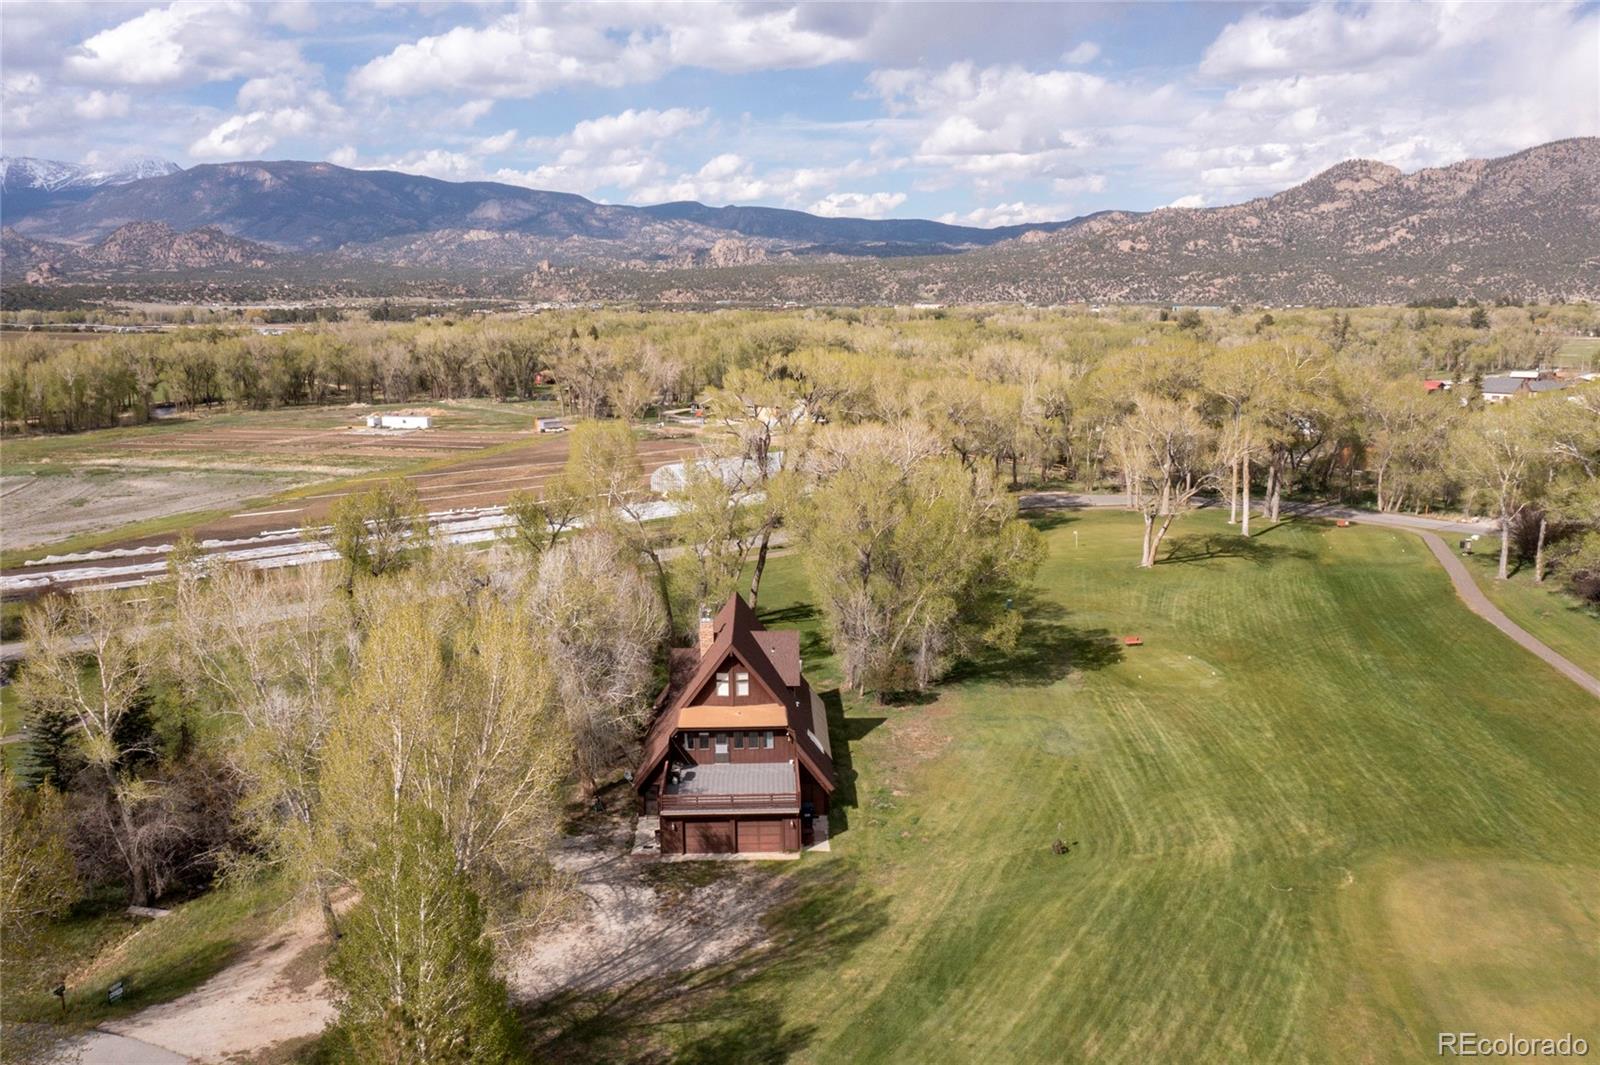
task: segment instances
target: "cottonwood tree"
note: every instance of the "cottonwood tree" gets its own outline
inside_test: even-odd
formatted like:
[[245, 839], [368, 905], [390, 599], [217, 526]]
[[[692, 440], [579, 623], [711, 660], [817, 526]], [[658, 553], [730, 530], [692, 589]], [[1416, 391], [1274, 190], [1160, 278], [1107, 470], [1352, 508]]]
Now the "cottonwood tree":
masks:
[[883, 695], [906, 687], [924, 688], [942, 676], [954, 661], [986, 645], [1003, 648], [1014, 644], [1021, 619], [1008, 605], [1012, 596], [1030, 579], [1043, 554], [1038, 532], [1016, 518], [1015, 501], [996, 485], [992, 468], [968, 469], [922, 425], [869, 425], [849, 429], [831, 428], [819, 434], [806, 464], [815, 485], [796, 511], [796, 525], [812, 587], [849, 686], [860, 692], [870, 688]]
[[670, 577], [661, 537], [661, 530], [650, 524], [662, 516], [658, 505], [645, 488], [645, 477], [632, 430], [621, 422], [587, 422], [574, 427], [563, 478], [582, 509], [581, 519], [585, 527], [605, 531], [647, 562], [654, 576], [662, 609], [666, 612], [668, 625], [675, 630]]
[[512, 523], [509, 538], [513, 546], [528, 555], [536, 558], [555, 544], [559, 537], [576, 523], [585, 508], [578, 494], [565, 476], [558, 476], [543, 486], [538, 496], [526, 490], [515, 492], [508, 498], [504, 510]]
[[402, 478], [388, 478], [366, 491], [347, 495], [337, 500], [332, 508], [329, 533], [331, 545], [346, 564], [346, 589], [352, 588], [357, 574], [377, 576], [401, 567], [410, 555], [425, 545], [428, 527], [425, 513], [413, 484]]
[[1534, 482], [1539, 461], [1545, 454], [1534, 428], [1532, 416], [1540, 411], [1533, 402], [1513, 402], [1492, 405], [1465, 421], [1452, 439], [1452, 459], [1458, 474], [1471, 492], [1485, 500], [1499, 522], [1500, 540], [1497, 579], [1508, 579], [1510, 546], [1513, 525], [1527, 502], [1530, 487]]
[[18, 679], [18, 699], [26, 707], [63, 715], [72, 721], [77, 752], [99, 787], [97, 800], [133, 905], [149, 906], [160, 887], [161, 858], [178, 826], [163, 815], [163, 783], [133, 767], [136, 760], [155, 756], [146, 734], [131, 736], [124, 726], [143, 706], [155, 664], [148, 640], [152, 617], [148, 601], [134, 601], [107, 591], [87, 591], [67, 597], [49, 597], [27, 610], [24, 626], [29, 652]]
[[1191, 507], [1195, 498], [1211, 484], [1215, 443], [1212, 432], [1192, 402], [1153, 395], [1140, 395], [1134, 398], [1133, 409], [1108, 432], [1108, 445], [1120, 469], [1131, 508], [1142, 514], [1143, 530], [1140, 567], [1153, 567], [1161, 544], [1175, 519]]
[[722, 602], [736, 590], [749, 557], [767, 527], [760, 503], [751, 500], [741, 472], [743, 459], [719, 457], [714, 451], [686, 463], [684, 477], [667, 496], [677, 509], [671, 525], [681, 551], [672, 563], [678, 595], [691, 609]]
[[1398, 511], [1407, 499], [1415, 500], [1437, 486], [1458, 407], [1445, 398], [1428, 394], [1414, 381], [1389, 381], [1368, 377], [1357, 383], [1367, 469], [1375, 476], [1376, 504], [1380, 511]]
[[528, 636], [530, 624], [524, 603], [474, 583], [475, 595], [458, 594], [459, 579], [437, 571], [449, 563], [450, 552], [426, 565], [364, 590], [362, 634], [349, 687], [339, 701], [328, 738], [321, 789], [324, 809], [318, 836], [328, 863], [347, 862], [371, 849], [374, 804], [387, 811], [417, 802], [441, 817], [458, 865], [498, 908], [528, 901], [527, 888], [539, 886], [570, 761], [568, 732], [553, 695], [553, 680], [543, 652]]
[[493, 951], [486, 934], [483, 907], [457, 860], [448, 830], [437, 812], [413, 800], [392, 808], [374, 810], [376, 844], [355, 878], [361, 899], [348, 916], [346, 931], [327, 967], [340, 1012], [332, 1040], [338, 1058], [373, 1065], [497, 1065], [518, 1060], [516, 1028], [504, 985], [493, 975]]
[[1531, 417], [1534, 435], [1541, 450], [1540, 473], [1531, 479], [1530, 494], [1538, 515], [1534, 563], [1534, 582], [1543, 583], [1547, 568], [1546, 545], [1552, 524], [1574, 526], [1592, 535], [1600, 532], [1600, 387], [1591, 386], [1567, 396], [1539, 398], [1538, 417]]
[[330, 933], [339, 929], [330, 897], [333, 877], [316, 852], [323, 760], [344, 670], [350, 623], [333, 576], [326, 567], [304, 566], [266, 573], [239, 565], [208, 569], [193, 566], [180, 568], [174, 582], [175, 609], [171, 629], [175, 671], [191, 691], [209, 696], [238, 723], [230, 753], [249, 784], [239, 812], [272, 861], [282, 862], [315, 891]]
[[600, 777], [622, 752], [646, 714], [656, 652], [667, 629], [656, 592], [638, 570], [630, 550], [609, 531], [588, 529], [560, 543], [542, 558], [529, 610], [535, 643], [554, 678], [555, 693], [571, 736], [576, 766], [587, 795], [595, 792]]
[[[63, 915], [82, 894], [67, 839], [67, 815], [60, 793], [48, 786], [24, 790], [7, 770], [0, 766], [0, 942], [5, 947], [0, 962], [0, 977], [13, 997], [24, 990], [42, 995], [61, 973], [39, 933], [51, 922]], [[6, 1060], [55, 1062], [60, 1037], [51, 1026], [5, 1023], [2, 1037]]]

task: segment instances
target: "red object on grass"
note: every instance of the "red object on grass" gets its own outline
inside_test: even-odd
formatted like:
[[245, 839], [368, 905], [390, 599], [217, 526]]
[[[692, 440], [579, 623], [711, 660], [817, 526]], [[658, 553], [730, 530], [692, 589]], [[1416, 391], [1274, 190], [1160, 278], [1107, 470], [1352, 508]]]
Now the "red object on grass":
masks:
[[1123, 637], [1124, 646], [1141, 646], [1144, 642], [1142, 636], [1132, 635]]

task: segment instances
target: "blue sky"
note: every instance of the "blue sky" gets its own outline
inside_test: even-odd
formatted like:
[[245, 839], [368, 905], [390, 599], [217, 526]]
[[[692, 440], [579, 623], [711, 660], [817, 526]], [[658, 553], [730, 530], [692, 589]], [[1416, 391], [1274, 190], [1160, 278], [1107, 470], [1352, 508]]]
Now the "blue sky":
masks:
[[937, 218], [985, 226], [1063, 217], [1101, 209], [1215, 205], [1279, 190], [1353, 155], [1412, 169], [1510, 152], [1560, 137], [1600, 134], [1600, 5], [1560, 3], [1332, 4], [410, 4], [200, 2], [148, 5], [7, 2], [0, 9], [0, 150], [95, 164], [152, 154], [186, 165], [237, 159], [307, 159], [573, 191], [608, 202], [760, 203], [838, 215]]

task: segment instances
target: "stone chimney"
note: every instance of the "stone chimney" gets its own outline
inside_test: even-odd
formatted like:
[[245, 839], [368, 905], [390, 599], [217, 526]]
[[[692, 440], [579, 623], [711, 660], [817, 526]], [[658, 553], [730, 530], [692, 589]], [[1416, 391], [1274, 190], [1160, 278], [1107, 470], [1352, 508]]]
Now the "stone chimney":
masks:
[[713, 617], [709, 607], [702, 605], [700, 613], [698, 629], [698, 650], [702, 657], [709, 651], [714, 641], [714, 632]]

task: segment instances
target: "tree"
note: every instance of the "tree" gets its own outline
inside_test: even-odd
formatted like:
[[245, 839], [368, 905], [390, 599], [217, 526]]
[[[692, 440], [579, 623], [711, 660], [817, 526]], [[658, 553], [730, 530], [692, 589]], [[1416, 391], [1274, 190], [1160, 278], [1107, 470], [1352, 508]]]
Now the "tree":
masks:
[[807, 572], [848, 685], [860, 692], [870, 688], [882, 695], [908, 687], [925, 688], [944, 674], [953, 662], [983, 647], [1012, 647], [1021, 622], [1009, 601], [1035, 572], [1043, 551], [1037, 531], [1016, 518], [1015, 501], [997, 486], [992, 468], [968, 469], [922, 426], [869, 424], [854, 428], [830, 428], [819, 435], [806, 464], [815, 485], [796, 510], [796, 530], [805, 552]]
[[414, 801], [382, 812], [376, 845], [357, 879], [361, 895], [327, 969], [339, 1002], [338, 1036], [349, 1043], [348, 1060], [375, 1065], [492, 1065], [517, 1060], [515, 1023], [503, 984], [494, 976], [482, 905], [458, 866], [445, 825], [437, 813]]
[[1122, 473], [1131, 508], [1140, 513], [1144, 522], [1140, 567], [1153, 567], [1159, 547], [1177, 516], [1189, 509], [1195, 497], [1210, 484], [1214, 442], [1208, 428], [1191, 401], [1175, 400], [1161, 396], [1141, 395], [1134, 399], [1134, 409], [1109, 432], [1109, 446]]
[[1499, 519], [1500, 549], [1496, 579], [1507, 579], [1512, 526], [1527, 501], [1527, 494], [1541, 450], [1529, 416], [1538, 410], [1537, 404], [1512, 402], [1492, 405], [1462, 425], [1452, 440], [1452, 453], [1456, 468], [1469, 490], [1488, 501], [1491, 512]]
[[[60, 793], [48, 786], [31, 789], [20, 788], [9, 772], [0, 767], [0, 942], [4, 947], [0, 976], [13, 998], [26, 992], [42, 993], [63, 974], [40, 940], [39, 931], [49, 922], [63, 915], [81, 894], [67, 837], [67, 816]], [[59, 1038], [48, 1026], [6, 1024], [2, 1033], [6, 1060], [29, 1061], [54, 1061]]]
[[210, 695], [239, 726], [231, 737], [233, 758], [249, 785], [239, 812], [269, 860], [286, 863], [296, 877], [315, 891], [330, 933], [337, 934], [338, 924], [331, 902], [332, 874], [317, 857], [314, 840], [319, 826], [322, 767], [339, 687], [343, 680], [348, 624], [327, 569], [308, 565], [266, 574], [240, 565], [208, 571], [182, 568], [174, 579], [176, 607], [172, 628], [173, 668], [193, 693]]
[[65, 597], [49, 597], [28, 609], [24, 627], [31, 650], [18, 679], [18, 698], [29, 713], [61, 714], [72, 719], [77, 752], [100, 786], [98, 801], [133, 905], [149, 905], [159, 890], [159, 855], [169, 825], [161, 815], [161, 782], [140, 770], [138, 763], [154, 755], [147, 732], [125, 728], [145, 704], [154, 662], [145, 641], [151, 620], [147, 603], [134, 602], [107, 591], [88, 591]]
[[672, 566], [678, 577], [674, 583], [693, 613], [699, 606], [724, 602], [736, 589], [751, 551], [767, 527], [760, 503], [751, 500], [739, 472], [744, 460], [719, 458], [714, 453], [686, 462], [684, 478], [667, 496], [678, 510], [673, 520], [674, 538], [683, 548]]
[[1473, 307], [1469, 317], [1469, 326], [1474, 329], [1485, 330], [1490, 327], [1490, 320], [1488, 312], [1482, 305]]
[[1375, 476], [1376, 505], [1380, 511], [1397, 511], [1407, 499], [1424, 499], [1429, 491], [1436, 488], [1457, 407], [1446, 398], [1427, 394], [1413, 380], [1390, 381], [1373, 376], [1361, 379], [1355, 387], [1362, 426], [1367, 469]]
[[505, 513], [511, 521], [510, 539], [514, 547], [535, 558], [554, 545], [559, 537], [573, 525], [584, 508], [577, 494], [571, 487], [567, 478], [562, 476], [544, 485], [540, 496], [524, 490], [511, 494], [505, 505]]
[[338, 701], [323, 763], [318, 841], [329, 867], [372, 845], [373, 811], [418, 802], [441, 817], [458, 864], [508, 922], [543, 876], [545, 851], [554, 834], [563, 784], [570, 764], [570, 744], [545, 657], [532, 639], [525, 603], [450, 568], [468, 569], [469, 563], [452, 552], [439, 552], [426, 563], [394, 579], [369, 585], [358, 598], [363, 625], [349, 688]]
[[563, 477], [571, 493], [579, 502], [585, 527], [606, 530], [650, 564], [669, 627], [675, 629], [669, 574], [659, 541], [660, 531], [648, 524], [662, 516], [656, 502], [645, 490], [645, 477], [632, 430], [621, 422], [587, 422], [574, 427]]
[[604, 771], [610, 766], [646, 716], [656, 651], [666, 630], [657, 595], [637, 569], [627, 548], [611, 532], [588, 529], [554, 547], [541, 561], [530, 610], [536, 640], [554, 676], [556, 694], [571, 734], [578, 771], [587, 793], [593, 794]]
[[356, 574], [380, 575], [403, 565], [408, 550], [415, 550], [427, 535], [427, 521], [414, 485], [403, 478], [389, 478], [364, 492], [349, 494], [338, 499], [332, 508], [330, 534], [332, 547], [346, 563], [346, 588], [352, 587]]

